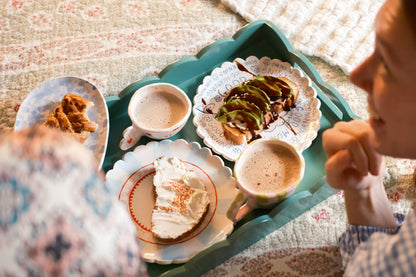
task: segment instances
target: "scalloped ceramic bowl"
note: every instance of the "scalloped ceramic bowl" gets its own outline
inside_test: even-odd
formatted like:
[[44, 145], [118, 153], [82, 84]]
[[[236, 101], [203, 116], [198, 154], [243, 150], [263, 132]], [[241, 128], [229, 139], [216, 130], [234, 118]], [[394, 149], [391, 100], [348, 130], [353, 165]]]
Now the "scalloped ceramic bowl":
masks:
[[107, 147], [107, 143], [109, 135], [109, 115], [106, 103], [102, 94], [97, 87], [86, 80], [75, 77], [59, 77], [47, 80], [36, 87], [23, 102], [19, 109], [14, 128], [15, 131], [21, 130], [30, 126], [37, 124], [42, 124], [57, 105], [61, 103], [63, 97], [68, 93], [73, 93], [93, 102], [94, 104], [87, 112], [90, 120], [97, 123], [98, 127], [96, 131], [91, 133], [90, 137], [83, 144], [94, 153], [98, 168], [100, 168], [103, 163]]
[[[290, 111], [280, 113], [281, 118], [271, 124], [269, 128], [261, 132], [262, 138], [278, 138], [291, 144], [301, 151], [307, 149], [316, 137], [320, 126], [321, 111], [319, 110], [320, 106], [320, 102], [317, 98], [317, 92], [311, 85], [311, 80], [307, 77], [299, 70], [291, 66], [289, 63], [267, 57], [258, 58], [250, 55], [246, 60], [237, 59], [239, 63], [243, 64], [249, 71], [257, 75], [267, 75], [285, 77], [298, 84], [300, 95], [296, 107]], [[225, 62], [220, 67], [213, 70], [210, 75], [204, 78], [202, 83], [198, 88], [197, 93], [194, 98], [194, 102], [193, 113], [194, 117], [193, 122], [197, 129], [197, 133], [203, 140], [205, 144], [212, 148], [214, 152], [220, 154], [225, 158], [231, 161], [235, 161], [247, 144], [238, 145], [231, 141], [225, 139], [221, 125], [215, 118], [215, 114], [223, 104], [223, 100], [228, 91], [233, 87], [254, 76], [244, 71], [239, 70], [235, 62]], [[289, 128], [286, 122], [291, 126]]]

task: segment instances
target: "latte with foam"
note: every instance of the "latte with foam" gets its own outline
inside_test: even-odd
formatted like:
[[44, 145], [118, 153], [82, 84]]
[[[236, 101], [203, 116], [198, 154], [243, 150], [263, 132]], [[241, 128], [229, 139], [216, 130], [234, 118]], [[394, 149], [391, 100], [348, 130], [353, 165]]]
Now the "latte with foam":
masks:
[[255, 143], [249, 146], [243, 153], [236, 164], [235, 173], [240, 184], [242, 184], [246, 189], [251, 191], [256, 194], [264, 194], [277, 193], [285, 190], [299, 180], [301, 173], [302, 163], [294, 149], [284, 146], [284, 144], [277, 144], [272, 141], [269, 143]]
[[177, 96], [166, 91], [160, 90], [162, 91], [153, 91], [143, 92], [138, 101], [135, 110], [136, 111], [134, 117], [137, 124], [141, 127], [147, 129], [165, 129], [173, 126], [182, 120], [185, 116], [187, 111], [185, 103]]

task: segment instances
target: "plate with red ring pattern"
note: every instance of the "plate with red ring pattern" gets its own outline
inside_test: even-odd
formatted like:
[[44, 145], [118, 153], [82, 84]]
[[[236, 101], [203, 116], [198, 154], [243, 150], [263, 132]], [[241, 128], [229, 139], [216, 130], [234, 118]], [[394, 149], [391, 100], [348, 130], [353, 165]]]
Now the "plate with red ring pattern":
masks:
[[[162, 264], [179, 263], [185, 262], [201, 251], [214, 244], [225, 239], [230, 234], [234, 227], [234, 223], [225, 215], [232, 201], [237, 194], [236, 181], [233, 177], [231, 169], [225, 166], [222, 160], [211, 152], [210, 148], [202, 147], [196, 142], [189, 143], [182, 139], [173, 141], [167, 140], [150, 142], [145, 145], [141, 145], [124, 155], [123, 159], [115, 163], [113, 169], [106, 173], [106, 183], [114, 190], [119, 192], [119, 199], [127, 210], [136, 227], [136, 232], [141, 248], [143, 259], [148, 262], [153, 262]], [[197, 173], [207, 189], [210, 201], [209, 209], [197, 228], [178, 241], [174, 242], [166, 242], [158, 240], [151, 233], [151, 215], [154, 205], [153, 177], [156, 173], [152, 162], [160, 156], [175, 156], [183, 161], [187, 169]]]
[[214, 184], [206, 172], [194, 164], [184, 161], [185, 167], [189, 170], [197, 173], [207, 189], [210, 201], [210, 205], [207, 213], [197, 228], [188, 235], [178, 241], [172, 242], [161, 241], [154, 238], [151, 231], [151, 225], [150, 218], [154, 204], [153, 178], [155, 174], [155, 170], [152, 163], [146, 165], [134, 172], [124, 184], [119, 196], [119, 200], [126, 206], [133, 220], [137, 227], [137, 237], [141, 240], [149, 243], [163, 245], [181, 244], [199, 235], [210, 223], [215, 213], [218, 199], [216, 189]]

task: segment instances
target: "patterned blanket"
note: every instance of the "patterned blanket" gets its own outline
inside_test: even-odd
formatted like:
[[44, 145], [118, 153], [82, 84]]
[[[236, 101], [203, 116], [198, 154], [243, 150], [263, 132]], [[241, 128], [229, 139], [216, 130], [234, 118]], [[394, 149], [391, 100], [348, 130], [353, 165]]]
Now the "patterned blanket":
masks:
[[250, 22], [259, 19], [267, 19], [276, 24], [288, 38], [292, 45], [306, 54], [321, 57], [331, 64], [338, 66], [348, 73], [361, 62], [363, 58], [367, 56], [372, 52], [374, 41], [373, 25], [376, 14], [384, 1], [379, 0], [258, 0], [222, 0], [222, 2]]
[[[130, 84], [144, 77], [157, 74], [169, 64], [181, 58], [194, 55], [205, 46], [216, 40], [231, 36], [249, 21], [256, 19], [270, 19], [287, 35], [294, 46], [307, 54], [325, 81], [334, 86], [346, 99], [356, 114], [364, 117], [366, 113], [366, 103], [361, 92], [351, 85], [346, 74], [371, 51], [373, 39], [372, 24], [376, 12], [380, 5], [380, 0], [221, 0], [183, 0], [160, 0], [144, 1], [122, 0], [107, 1], [93, 0], [0, 0], [1, 11], [0, 16], [0, 133], [13, 128], [17, 112], [21, 103], [34, 88], [46, 80], [62, 76], [80, 77], [93, 83], [105, 96], [116, 95]], [[341, 276], [337, 239], [344, 229], [346, 220], [342, 193], [337, 193], [250, 247], [237, 254], [205, 275], [212, 276]], [[416, 163], [411, 161], [388, 159], [385, 185], [395, 211], [405, 213], [415, 205], [416, 194], [413, 184], [413, 173]], [[322, 60], [341, 67], [331, 66]]]

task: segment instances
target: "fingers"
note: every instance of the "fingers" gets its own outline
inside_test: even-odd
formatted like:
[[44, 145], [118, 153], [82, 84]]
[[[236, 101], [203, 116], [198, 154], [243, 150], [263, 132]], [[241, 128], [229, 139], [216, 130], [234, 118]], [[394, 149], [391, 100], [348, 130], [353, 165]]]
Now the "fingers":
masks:
[[372, 136], [373, 134], [371, 129], [367, 122], [362, 120], [355, 120], [348, 122], [340, 122], [335, 124], [333, 128], [324, 132], [323, 137], [323, 146], [329, 158], [341, 150], [348, 150], [351, 156], [352, 162], [355, 166], [357, 171], [364, 175], [365, 175], [369, 172], [374, 175], [378, 175], [382, 160], [382, 156], [376, 152], [372, 144]]
[[327, 182], [333, 187], [337, 189], [346, 189], [345, 184], [341, 181], [346, 181], [347, 178], [343, 177], [347, 169], [352, 167], [352, 158], [348, 150], [344, 149], [339, 151], [333, 155], [329, 157], [325, 165], [326, 175]]
[[374, 134], [367, 121], [361, 120], [357, 120], [353, 122], [353, 126], [352, 128], [346, 124], [340, 124], [340, 130], [353, 136], [357, 138], [363, 151], [365, 152], [367, 163], [363, 168], [367, 167], [367, 171], [374, 175], [378, 175], [382, 160], [382, 156], [377, 152], [373, 146], [372, 141], [373, 141], [372, 137]]
[[366, 175], [369, 170], [369, 161], [365, 151], [357, 138], [349, 133], [341, 130], [338, 125], [338, 128], [327, 131], [325, 134], [323, 142], [324, 142], [324, 147], [329, 157], [333, 156], [340, 151], [345, 150], [349, 151], [352, 161], [356, 168], [361, 174]]

